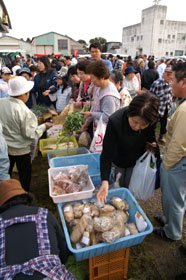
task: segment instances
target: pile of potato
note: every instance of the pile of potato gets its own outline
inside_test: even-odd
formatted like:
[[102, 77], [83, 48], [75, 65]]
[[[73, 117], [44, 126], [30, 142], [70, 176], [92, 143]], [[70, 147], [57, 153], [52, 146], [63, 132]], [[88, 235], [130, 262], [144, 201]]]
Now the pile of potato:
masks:
[[63, 211], [65, 219], [68, 225], [70, 239], [74, 248], [79, 249], [83, 247], [89, 246], [97, 244], [101, 242], [106, 242], [110, 243], [113, 242], [119, 238], [139, 233], [135, 224], [133, 223], [128, 224], [129, 215], [128, 210], [129, 210], [129, 206], [127, 202], [118, 197], [111, 197], [111, 204], [106, 204], [101, 206], [97, 204], [90, 204], [76, 203], [73, 205], [67, 204], [63, 207]]

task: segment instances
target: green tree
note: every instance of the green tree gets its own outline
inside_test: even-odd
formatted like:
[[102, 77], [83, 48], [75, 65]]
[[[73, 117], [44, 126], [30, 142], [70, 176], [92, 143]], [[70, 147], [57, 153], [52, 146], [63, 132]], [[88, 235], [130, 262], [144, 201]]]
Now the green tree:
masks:
[[88, 52], [88, 47], [86, 41], [82, 39], [81, 39], [77, 41], [81, 44], [82, 44], [85, 51]]
[[103, 53], [105, 50], [105, 45], [107, 41], [105, 38], [101, 37], [96, 37], [94, 38], [89, 40], [89, 42], [90, 44], [95, 42], [99, 42], [101, 45]]

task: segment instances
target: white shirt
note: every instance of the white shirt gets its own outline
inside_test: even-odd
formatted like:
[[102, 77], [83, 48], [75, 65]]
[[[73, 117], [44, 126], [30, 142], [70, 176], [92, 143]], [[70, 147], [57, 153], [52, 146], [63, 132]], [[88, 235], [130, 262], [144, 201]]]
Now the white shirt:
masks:
[[136, 94], [136, 91], [139, 90], [139, 84], [138, 80], [136, 76], [134, 76], [132, 80], [129, 80], [125, 75], [124, 78], [123, 82], [124, 86], [128, 91], [130, 94], [132, 98], [134, 98]]
[[165, 63], [161, 63], [158, 67], [157, 70], [159, 74], [159, 78], [162, 79], [164, 71], [166, 67], [166, 64]]

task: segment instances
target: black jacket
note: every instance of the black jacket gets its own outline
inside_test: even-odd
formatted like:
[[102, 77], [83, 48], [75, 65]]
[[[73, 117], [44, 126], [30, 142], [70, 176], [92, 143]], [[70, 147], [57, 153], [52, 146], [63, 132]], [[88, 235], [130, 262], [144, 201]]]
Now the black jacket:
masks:
[[[36, 230], [35, 223], [31, 222], [30, 223], [16, 224], [7, 228], [5, 231], [6, 241], [6, 265], [20, 264], [38, 256], [38, 251]], [[60, 258], [63, 265], [66, 261], [68, 256], [68, 252], [64, 235], [62, 228], [59, 224], [56, 219], [51, 212], [48, 212], [47, 222], [48, 226], [49, 237], [51, 248], [51, 254], [58, 255]], [[39, 208], [19, 204], [8, 209], [4, 211], [0, 214], [4, 220], [8, 219], [21, 216], [33, 214], [37, 214]], [[14, 280], [27, 280], [32, 279], [36, 280], [43, 279], [45, 276], [35, 271], [33, 276], [27, 276], [23, 274], [17, 274], [14, 278]]]
[[100, 158], [100, 162], [101, 176], [102, 180], [108, 180], [109, 178], [112, 162], [116, 165], [121, 168], [126, 168], [131, 167], [135, 165], [136, 161], [146, 150], [145, 146], [147, 142], [156, 142], [155, 135], [155, 125], [147, 127], [143, 130], [137, 132], [131, 129], [128, 120], [128, 106], [115, 112], [109, 119], [103, 143], [103, 150]]

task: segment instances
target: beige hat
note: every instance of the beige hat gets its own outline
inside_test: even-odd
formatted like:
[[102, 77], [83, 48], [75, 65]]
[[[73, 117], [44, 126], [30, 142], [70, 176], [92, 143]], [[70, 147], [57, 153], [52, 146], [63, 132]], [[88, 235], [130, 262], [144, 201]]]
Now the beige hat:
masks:
[[34, 82], [32, 81], [27, 81], [24, 77], [20, 76], [15, 78], [10, 81], [10, 88], [9, 95], [15, 97], [15, 96], [19, 96], [28, 92], [33, 88], [34, 84]]
[[22, 187], [19, 181], [15, 179], [10, 179], [8, 180], [7, 180], [0, 182], [0, 206], [1, 206], [6, 202], [13, 197], [18, 195], [27, 194], [27, 193]]

